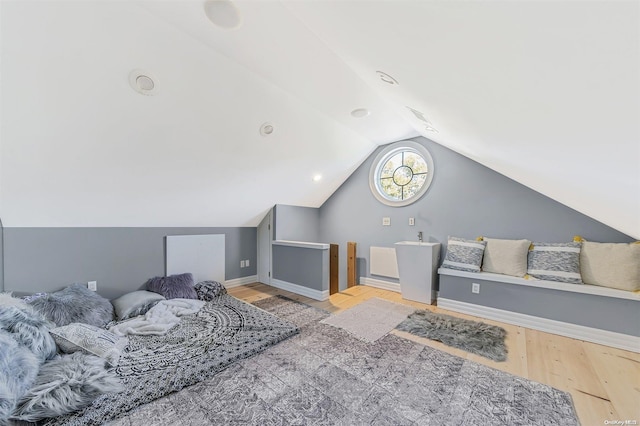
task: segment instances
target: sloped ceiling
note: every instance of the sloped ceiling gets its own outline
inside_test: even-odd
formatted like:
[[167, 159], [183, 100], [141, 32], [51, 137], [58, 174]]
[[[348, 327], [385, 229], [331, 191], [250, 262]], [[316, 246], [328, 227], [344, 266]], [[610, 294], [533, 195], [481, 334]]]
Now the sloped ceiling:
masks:
[[[449, 2], [415, 1], [236, 1], [243, 22], [238, 29], [218, 29], [205, 17], [202, 1], [121, 2], [117, 1], [4, 1], [0, 5], [2, 41], [1, 88], [0, 215], [5, 226], [255, 226], [268, 208], [276, 203], [319, 207], [377, 145], [421, 134], [633, 237], [640, 238], [640, 7], [637, 2]], [[158, 94], [143, 97], [128, 86], [128, 73], [135, 68], [147, 70], [158, 80]], [[273, 122], [276, 132], [265, 138], [257, 131], [263, 122]], [[355, 108], [369, 108], [371, 115], [357, 120], [349, 114]], [[388, 73], [398, 84], [385, 83], [377, 71]], [[439, 132], [427, 131], [420, 114]], [[311, 180], [317, 173], [324, 177], [319, 183]]]

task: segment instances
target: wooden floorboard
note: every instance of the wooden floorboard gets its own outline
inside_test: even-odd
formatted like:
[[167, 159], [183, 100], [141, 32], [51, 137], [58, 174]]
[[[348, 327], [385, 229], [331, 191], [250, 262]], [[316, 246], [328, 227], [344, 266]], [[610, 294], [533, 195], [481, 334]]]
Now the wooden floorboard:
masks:
[[582, 426], [615, 424], [611, 421], [632, 421], [626, 424], [640, 425], [640, 354], [503, 323], [444, 310], [435, 306], [404, 300], [399, 293], [366, 286], [357, 285], [335, 294], [325, 301], [318, 301], [293, 293], [258, 283], [230, 288], [228, 293], [249, 303], [279, 294], [333, 313], [348, 309], [374, 297], [405, 304], [420, 308], [468, 319], [479, 320], [506, 328], [507, 334], [506, 342], [509, 353], [507, 361], [497, 362], [433, 341], [395, 330], [392, 333], [476, 362], [522, 377], [549, 385], [570, 393]]

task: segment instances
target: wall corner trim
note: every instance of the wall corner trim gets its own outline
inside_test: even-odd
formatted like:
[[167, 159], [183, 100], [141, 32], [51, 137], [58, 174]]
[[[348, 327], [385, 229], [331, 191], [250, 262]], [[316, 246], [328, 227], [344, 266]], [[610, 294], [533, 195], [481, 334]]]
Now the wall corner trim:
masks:
[[271, 282], [271, 286], [298, 294], [320, 301], [324, 301], [329, 299], [329, 290], [323, 290], [323, 291], [311, 289], [297, 284], [291, 283], [285, 281], [272, 278]]
[[396, 292], [400, 293], [401, 291], [399, 283], [392, 282], [384, 280], [382, 280], [366, 277], [359, 277], [359, 284]]
[[484, 306], [443, 298], [438, 298], [438, 308], [503, 322], [549, 333], [613, 347], [634, 352], [640, 353], [640, 337], [563, 322]]

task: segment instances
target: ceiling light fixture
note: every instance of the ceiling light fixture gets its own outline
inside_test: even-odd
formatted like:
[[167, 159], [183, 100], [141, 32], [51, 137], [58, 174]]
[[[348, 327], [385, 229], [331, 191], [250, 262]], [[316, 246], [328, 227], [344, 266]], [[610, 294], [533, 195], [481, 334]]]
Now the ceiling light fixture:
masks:
[[269, 122], [264, 122], [260, 127], [259, 131], [261, 135], [266, 137], [267, 136], [271, 135], [275, 130], [275, 128], [273, 124]]
[[359, 108], [352, 111], [351, 112], [351, 116], [355, 118], [362, 118], [370, 115], [370, 111], [368, 109], [364, 108]]
[[376, 71], [376, 72], [382, 81], [391, 85], [399, 85], [398, 81], [394, 78], [388, 74], [382, 71]]
[[143, 70], [135, 69], [130, 72], [129, 77], [129, 83], [132, 88], [139, 93], [145, 95], [154, 95], [157, 93], [158, 89], [157, 79], [156, 79], [149, 73]]
[[318, 175], [314, 175], [312, 179], [315, 182], [317, 182], [321, 180], [322, 179], [322, 175], [316, 174]]
[[204, 10], [206, 15], [211, 22], [218, 27], [224, 29], [235, 29], [239, 27], [242, 21], [239, 10], [233, 2], [229, 0], [207, 0], [204, 4]]

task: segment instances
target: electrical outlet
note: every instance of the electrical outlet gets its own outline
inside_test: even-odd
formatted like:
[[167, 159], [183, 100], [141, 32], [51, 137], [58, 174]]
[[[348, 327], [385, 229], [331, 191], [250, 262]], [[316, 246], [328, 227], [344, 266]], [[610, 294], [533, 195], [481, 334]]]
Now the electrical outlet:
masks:
[[414, 217], [410, 217], [409, 220], [409, 226], [414, 226], [415, 224], [415, 219]]
[[245, 266], [245, 260], [241, 260], [240, 265], [241, 268], [244, 268]]
[[479, 294], [480, 290], [480, 284], [478, 283], [472, 283], [472, 293], [474, 293]]
[[245, 261], [245, 266], [248, 267], [250, 266], [250, 260], [248, 259], [246, 260]]
[[390, 217], [383, 217], [382, 220], [382, 225], [385, 226], [390, 226], [391, 224]]
[[90, 281], [86, 284], [88, 285], [88, 289], [93, 291], [97, 291], [97, 281]]

